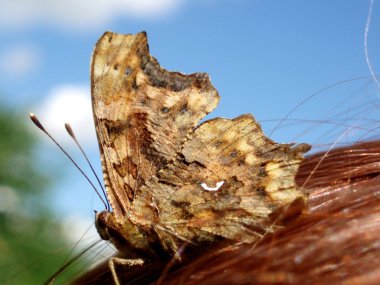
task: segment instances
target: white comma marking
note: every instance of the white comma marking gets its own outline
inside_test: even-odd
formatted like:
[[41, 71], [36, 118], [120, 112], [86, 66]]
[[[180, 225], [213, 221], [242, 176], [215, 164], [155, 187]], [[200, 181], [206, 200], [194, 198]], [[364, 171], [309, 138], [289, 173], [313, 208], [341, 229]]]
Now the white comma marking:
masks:
[[202, 183], [200, 184], [204, 190], [209, 191], [216, 191], [220, 189], [225, 182], [226, 181], [220, 181], [218, 182], [217, 182], [215, 187], [209, 187], [206, 183]]

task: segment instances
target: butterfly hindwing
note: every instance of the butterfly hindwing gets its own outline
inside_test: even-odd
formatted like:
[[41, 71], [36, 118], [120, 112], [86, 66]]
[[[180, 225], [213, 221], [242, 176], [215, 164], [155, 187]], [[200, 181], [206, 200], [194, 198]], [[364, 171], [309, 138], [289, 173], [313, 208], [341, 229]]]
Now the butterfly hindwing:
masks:
[[[184, 240], [214, 240], [220, 237], [241, 242], [251, 242], [257, 239], [257, 234], [265, 232], [269, 225], [271, 215], [285, 206], [304, 199], [304, 195], [301, 190], [296, 187], [294, 179], [303, 153], [309, 148], [305, 145], [295, 146], [275, 143], [264, 135], [259, 125], [254, 119], [252, 115], [243, 115], [234, 119], [217, 118], [205, 122], [195, 129], [184, 144], [178, 159], [158, 172], [156, 176], [152, 177], [143, 188], [144, 193], [143, 197], [139, 197], [133, 202], [140, 209], [151, 200], [157, 209], [158, 217], [158, 223], [169, 232], [176, 235]], [[305, 205], [302, 202], [296, 204], [301, 207]], [[219, 183], [220, 187], [213, 187]]]

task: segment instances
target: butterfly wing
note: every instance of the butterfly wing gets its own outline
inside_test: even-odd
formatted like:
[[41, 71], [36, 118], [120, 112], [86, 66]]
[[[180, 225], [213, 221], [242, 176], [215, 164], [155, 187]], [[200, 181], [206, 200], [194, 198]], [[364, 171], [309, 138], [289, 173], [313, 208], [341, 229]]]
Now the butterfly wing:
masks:
[[202, 73], [187, 75], [174, 72], [169, 72], [161, 68], [156, 60], [150, 56], [145, 32], [134, 35], [124, 35], [106, 32], [97, 43], [92, 57], [91, 70], [91, 88], [94, 118], [101, 155], [106, 191], [117, 221], [122, 224], [125, 217], [133, 201], [143, 185], [162, 168], [175, 159], [188, 135], [202, 118], [216, 107], [219, 100], [219, 96], [211, 84], [207, 75]]
[[[302, 211], [305, 204], [303, 191], [295, 186], [295, 175], [299, 165], [303, 158], [303, 153], [309, 149], [308, 145], [295, 146], [275, 143], [264, 135], [259, 124], [255, 120], [252, 115], [243, 115], [231, 120], [222, 118], [218, 118], [204, 122], [195, 130], [184, 144], [179, 157], [177, 161], [158, 172], [157, 176], [149, 180], [143, 191], [150, 194], [159, 214], [159, 229], [166, 237], [164, 243], [175, 244], [182, 239], [196, 242], [204, 240], [213, 241], [221, 237], [239, 242], [252, 242], [260, 235], [265, 233], [275, 218], [281, 214], [281, 210], [291, 205], [299, 206], [298, 212]], [[167, 242], [168, 238], [175, 241]]]

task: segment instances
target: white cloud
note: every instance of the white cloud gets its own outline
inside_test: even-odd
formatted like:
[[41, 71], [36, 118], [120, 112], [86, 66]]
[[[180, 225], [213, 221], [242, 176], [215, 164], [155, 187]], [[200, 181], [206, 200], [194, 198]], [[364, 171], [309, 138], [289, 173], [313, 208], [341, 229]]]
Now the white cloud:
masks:
[[88, 29], [102, 25], [109, 22], [112, 18], [125, 16], [129, 17], [146, 19], [161, 18], [178, 10], [187, 0], [99, 0], [95, 1], [91, 0], [56, 0], [52, 1], [40, 0], [13, 0], [1, 2], [0, 17], [0, 27], [9, 29], [11, 27], [24, 27], [28, 25], [36, 23], [60, 25], [65, 28], [76, 29]]
[[122, 1], [118, 1], [120, 6], [125, 13], [134, 16], [143, 18], [144, 17], [152, 17], [163, 16], [173, 12], [177, 10], [183, 4], [184, 0], [137, 0], [139, 1], [133, 0], [126, 0]]
[[44, 125], [54, 136], [58, 141], [66, 144], [70, 139], [64, 127], [64, 123], [69, 123], [73, 129], [77, 137], [81, 144], [88, 146], [97, 146], [97, 142], [93, 120], [90, 94], [90, 90], [86, 87], [70, 85], [62, 85], [51, 90], [46, 98], [46, 100], [42, 102], [41, 106], [37, 108], [36, 114]]
[[70, 242], [75, 243], [81, 240], [86, 244], [83, 247], [88, 245], [99, 239], [99, 236], [94, 226], [94, 219], [89, 219], [88, 217], [79, 215], [69, 215], [62, 217], [61, 223], [61, 228], [62, 234], [66, 236], [66, 237]]
[[41, 58], [40, 53], [36, 47], [26, 44], [20, 44], [18, 45], [10, 46], [0, 51], [0, 71], [1, 75], [11, 78], [15, 78], [26, 75], [38, 69], [40, 62]]

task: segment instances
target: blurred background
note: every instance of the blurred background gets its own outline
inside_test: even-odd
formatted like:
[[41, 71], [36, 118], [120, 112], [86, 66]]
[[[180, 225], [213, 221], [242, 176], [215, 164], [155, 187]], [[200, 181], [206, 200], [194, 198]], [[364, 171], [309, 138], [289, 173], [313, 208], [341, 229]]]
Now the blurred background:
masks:
[[[89, 69], [91, 53], [98, 38], [107, 30], [122, 33], [135, 33], [143, 30], [147, 31], [151, 53], [165, 69], [186, 73], [207, 72], [222, 98], [219, 107], [207, 117], [234, 117], [244, 113], [253, 113], [271, 138], [280, 142], [306, 142], [312, 144], [315, 151], [358, 141], [378, 138], [380, 88], [374, 76], [379, 69], [380, 59], [380, 3], [376, 1], [349, 0], [288, 1], [256, 0], [75, 0], [64, 1], [20, 0], [0, 0], [0, 284], [39, 284], [47, 278], [80, 248], [98, 239], [92, 227], [94, 220], [93, 210], [103, 210], [102, 205], [87, 182], [62, 154], [28, 119], [28, 112], [34, 112], [49, 131], [74, 157], [87, 173], [91, 174], [78, 151], [65, 132], [62, 124], [69, 122], [101, 177], [98, 148], [91, 112]], [[87, 264], [86, 260], [74, 267], [74, 272], [80, 271]], [[95, 255], [107, 255], [102, 251], [94, 251]]]

